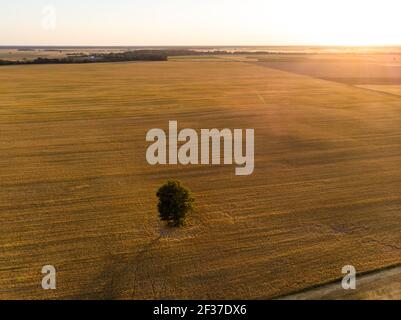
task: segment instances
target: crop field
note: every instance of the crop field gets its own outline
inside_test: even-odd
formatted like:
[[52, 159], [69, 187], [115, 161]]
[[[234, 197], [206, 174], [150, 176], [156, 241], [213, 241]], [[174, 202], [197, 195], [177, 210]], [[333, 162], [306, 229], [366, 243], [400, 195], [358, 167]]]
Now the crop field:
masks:
[[386, 93], [394, 95], [398, 95], [401, 96], [401, 85], [362, 85], [358, 87], [367, 89]]
[[282, 57], [278, 56], [267, 57], [263, 57], [259, 59], [261, 65], [282, 70], [327, 80], [356, 85], [401, 85], [401, 55], [397, 54], [379, 55], [374, 56], [370, 55], [347, 55], [313, 55]]
[[[341, 270], [344, 265], [354, 265], [359, 272], [369, 272], [401, 264], [401, 96], [357, 86], [362, 85], [399, 85], [401, 81], [397, 60], [372, 59], [362, 61], [364, 73], [355, 77], [355, 65], [342, 56], [336, 62], [304, 57], [280, 62], [278, 57], [232, 58], [225, 57], [198, 59], [177, 57], [167, 62], [141, 62], [80, 65], [49, 65], [5, 66], [0, 68], [0, 225], [0, 299], [263, 299], [280, 297], [342, 278]], [[180, 128], [255, 129], [255, 173], [246, 177], [235, 176], [234, 166], [150, 166], [146, 161], [146, 133], [153, 128], [168, 129], [168, 120], [177, 120]], [[197, 202], [197, 210], [191, 217], [188, 225], [181, 229], [170, 229], [158, 221], [156, 190], [168, 178], [178, 178], [192, 190]], [[42, 266], [50, 264], [57, 268], [57, 290], [42, 291]], [[369, 292], [359, 291], [359, 298], [369, 298]]]
[[398, 267], [382, 270], [358, 277], [357, 286], [357, 290], [351, 290], [345, 291], [339, 282], [329, 284], [294, 294], [283, 298], [285, 300], [346, 300], [344, 299], [353, 300], [361, 299], [368, 300], [379, 300], [383, 299], [387, 300], [391, 299], [395, 300], [399, 300], [400, 296], [401, 286], [400, 282], [401, 278], [401, 269], [398, 265]]

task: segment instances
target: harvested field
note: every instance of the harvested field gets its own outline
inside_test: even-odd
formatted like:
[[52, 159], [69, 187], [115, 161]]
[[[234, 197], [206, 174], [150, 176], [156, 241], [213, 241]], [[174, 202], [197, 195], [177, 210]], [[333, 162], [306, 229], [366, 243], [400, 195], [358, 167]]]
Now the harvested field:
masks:
[[368, 55], [322, 55], [306, 55], [304, 56], [292, 56], [281, 58], [276, 56], [260, 58], [260, 64], [268, 67], [321, 79], [348, 84], [359, 85], [397, 85], [401, 84], [401, 55], [374, 56]]
[[333, 299], [342, 300], [399, 300], [401, 295], [401, 269], [400, 266], [357, 277], [357, 285], [355, 290], [348, 290], [346, 291], [342, 288], [341, 281], [316, 288], [282, 298], [284, 300], [335, 300]]
[[[256, 299], [273, 298], [339, 278], [344, 265], [353, 264], [361, 273], [401, 262], [401, 126], [401, 97], [305, 76], [299, 71], [264, 63], [195, 61], [182, 59], [176, 62], [122, 63], [82, 65], [12, 66], [0, 68], [0, 212], [3, 219], [0, 225], [0, 298], [123, 299]], [[149, 166], [146, 162], [146, 132], [152, 128], [167, 128], [169, 120], [178, 120], [180, 128], [254, 128], [256, 133], [256, 170], [251, 177], [236, 177], [233, 166]], [[180, 179], [192, 189], [198, 204], [198, 212], [192, 216], [189, 226], [181, 230], [171, 230], [158, 223], [155, 191], [169, 177]], [[41, 290], [41, 267], [48, 264], [56, 265], [58, 290], [48, 292]]]
[[375, 91], [382, 92], [394, 95], [398, 95], [401, 96], [401, 85], [362, 85], [358, 87], [360, 87], [366, 89]]

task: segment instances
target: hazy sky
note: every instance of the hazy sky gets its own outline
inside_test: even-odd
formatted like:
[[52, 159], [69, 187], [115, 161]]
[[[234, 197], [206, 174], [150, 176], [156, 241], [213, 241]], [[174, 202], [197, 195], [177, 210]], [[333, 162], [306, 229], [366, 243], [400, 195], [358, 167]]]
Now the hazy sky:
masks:
[[401, 45], [401, 0], [395, 0], [161, 0], [4, 0], [0, 2], [0, 45], [280, 45], [295, 44], [340, 45]]

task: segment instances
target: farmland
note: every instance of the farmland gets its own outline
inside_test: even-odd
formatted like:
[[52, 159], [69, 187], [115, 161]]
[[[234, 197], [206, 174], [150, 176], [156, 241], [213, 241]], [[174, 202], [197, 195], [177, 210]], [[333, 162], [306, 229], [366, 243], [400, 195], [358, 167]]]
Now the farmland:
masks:
[[[341, 278], [341, 267], [352, 264], [362, 273], [401, 263], [401, 126], [401, 96], [363, 86], [398, 86], [400, 82], [397, 60], [371, 56], [368, 63], [363, 59], [363, 72], [356, 76], [355, 64], [340, 55], [335, 62], [318, 58], [277, 56], [232, 58], [223, 56], [204, 59], [177, 57], [168, 62], [141, 62], [80, 65], [54, 65], [6, 66], [0, 68], [0, 232], [0, 298], [68, 299], [262, 299], [278, 297]], [[153, 128], [167, 129], [169, 120], [177, 120], [181, 128], [255, 128], [255, 172], [249, 177], [236, 176], [231, 166], [149, 166], [146, 161], [146, 132]], [[176, 230], [167, 228], [158, 221], [155, 192], [164, 181], [170, 177], [179, 179], [193, 191], [198, 208], [185, 228]], [[42, 266], [52, 264], [58, 270], [57, 291], [41, 290]], [[370, 298], [362, 291], [359, 298]]]

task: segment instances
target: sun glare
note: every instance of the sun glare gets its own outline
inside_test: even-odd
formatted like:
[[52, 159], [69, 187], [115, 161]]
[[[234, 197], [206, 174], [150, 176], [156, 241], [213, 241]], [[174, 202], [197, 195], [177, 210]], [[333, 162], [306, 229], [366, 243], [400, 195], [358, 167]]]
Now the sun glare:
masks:
[[24, 10], [20, 10], [14, 5], [2, 6], [0, 13], [0, 30], [9, 30], [0, 34], [0, 44], [39, 45], [206, 45], [343, 45], [351, 46], [401, 45], [401, 20], [399, 16], [401, 9], [401, 0], [338, 0], [334, 1], [314, 0], [212, 0], [194, 1], [172, 0], [168, 2], [159, 0], [151, 6], [144, 2], [134, 3], [130, 0], [106, 1], [101, 5], [95, 0], [80, 1], [71, 0], [68, 2], [60, 1], [53, 5], [54, 22], [49, 29], [48, 11], [28, 0]]
[[397, 15], [401, 10], [401, 2], [391, 0], [383, 1], [361, 0], [347, 1], [349, 0], [338, 0], [334, 2], [309, 0], [305, 2], [299, 1], [292, 10], [291, 17], [294, 23], [290, 29], [294, 31], [299, 43], [311, 43], [321, 45], [393, 45], [401, 43], [401, 21]]

